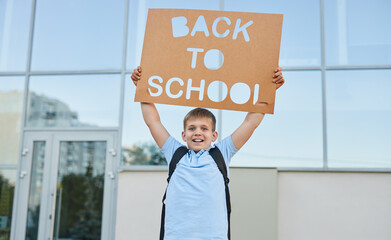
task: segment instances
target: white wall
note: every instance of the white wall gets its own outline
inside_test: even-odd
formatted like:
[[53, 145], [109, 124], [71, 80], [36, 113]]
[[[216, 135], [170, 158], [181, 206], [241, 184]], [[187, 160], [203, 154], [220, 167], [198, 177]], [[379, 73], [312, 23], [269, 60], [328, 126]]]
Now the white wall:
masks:
[[167, 172], [140, 172], [132, 171], [130, 172], [121, 172], [119, 175], [116, 225], [116, 240], [151, 240], [158, 239], [160, 228], [160, 220], [162, 199], [166, 185]]
[[[279, 240], [391, 240], [391, 173], [345, 173], [305, 172], [280, 172], [276, 173], [266, 171], [259, 174], [252, 169], [242, 169], [237, 172], [231, 169], [231, 188], [233, 209], [232, 230], [232, 240], [250, 240], [254, 239], [271, 240], [277, 239], [277, 233]], [[157, 239], [160, 225], [161, 199], [165, 189], [167, 172], [121, 172], [119, 176], [119, 184], [116, 227], [116, 240], [146, 240]]]
[[230, 168], [230, 184], [232, 211], [231, 220], [231, 240], [256, 240], [260, 239], [269, 240], [277, 240], [277, 169], [266, 169], [254, 168], [250, 169], [242, 168]]
[[[232, 211], [231, 222], [231, 229], [232, 239], [243, 240], [256, 240], [258, 239], [277, 240], [277, 169], [256, 169], [230, 168], [230, 181]], [[160, 228], [161, 201], [166, 185], [167, 172], [141, 172], [132, 171], [128, 172], [120, 172], [119, 177], [116, 226], [116, 240], [147, 240], [158, 239]]]
[[279, 240], [391, 240], [391, 173], [333, 173], [311, 172], [279, 172], [278, 177], [278, 228]]

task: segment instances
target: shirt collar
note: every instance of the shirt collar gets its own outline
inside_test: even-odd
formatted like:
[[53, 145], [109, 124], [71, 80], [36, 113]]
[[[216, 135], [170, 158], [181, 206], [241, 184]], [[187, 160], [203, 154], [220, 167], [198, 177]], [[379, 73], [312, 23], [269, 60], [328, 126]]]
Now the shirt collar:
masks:
[[207, 149], [203, 149], [201, 150], [197, 153], [194, 152], [194, 150], [190, 150], [188, 151], [189, 157], [192, 153], [193, 154], [197, 156], [201, 156], [205, 151], [209, 151], [210, 149], [214, 147], [214, 144], [211, 144]]

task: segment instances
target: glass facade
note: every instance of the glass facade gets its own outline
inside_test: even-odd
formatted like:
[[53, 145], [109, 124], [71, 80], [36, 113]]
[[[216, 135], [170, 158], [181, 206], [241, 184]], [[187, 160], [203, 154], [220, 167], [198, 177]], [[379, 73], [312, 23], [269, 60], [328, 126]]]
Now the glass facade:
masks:
[[293, 1], [287, 0], [272, 1], [266, 0], [245, 0], [243, 1], [227, 0], [224, 3], [224, 10], [229, 11], [255, 12], [266, 13], [278, 13], [284, 15], [280, 55], [280, 66], [286, 67], [313, 66], [319, 66], [321, 63], [320, 18], [320, 1], [304, 0]]
[[[275, 113], [274, 115], [266, 115], [262, 123], [254, 133], [252, 137], [242, 148], [232, 160], [232, 165], [236, 166], [283, 167], [322, 167], [323, 163], [322, 118], [321, 75], [320, 71], [285, 71], [284, 76], [287, 80], [286, 84], [277, 91]], [[223, 137], [232, 133], [245, 117], [245, 113], [241, 113], [240, 118], [236, 112], [224, 111], [222, 125]], [[224, 121], [224, 119], [230, 119], [230, 121]]]
[[[27, 118], [26, 127], [117, 127], [118, 123], [120, 96], [120, 76], [116, 74], [110, 75], [106, 74], [98, 75], [78, 75], [32, 76], [30, 79], [28, 101]], [[90, 86], [94, 86], [93, 91]]]
[[[29, 30], [31, 14], [32, 0], [17, 1], [7, 0], [2, 0], [0, 3], [0, 72], [11, 72], [24, 71], [26, 70], [29, 35]], [[15, 29], [19, 29], [16, 32]]]
[[391, 65], [391, 31], [388, 30], [391, 19], [389, 12], [391, 8], [391, 2], [387, 0], [361, 1], [339, 0], [325, 0], [325, 38], [327, 50], [326, 55], [326, 63], [330, 66], [339, 66], [352, 65], [356, 66], [375, 65]]
[[[134, 102], [135, 87], [130, 79], [131, 72], [140, 62], [148, 8], [173, 8], [278, 13], [284, 14], [280, 56], [280, 65], [284, 70], [286, 84], [277, 91], [275, 115], [267, 115], [251, 139], [232, 160], [232, 166], [255, 167], [275, 167], [286, 170], [301, 169], [360, 171], [391, 171], [391, 153], [388, 147], [391, 143], [391, 106], [390, 102], [391, 80], [391, 32], [388, 25], [391, 20], [391, 2], [387, 0], [320, 0], [316, 1], [220, 0], [183, 1], [175, 0], [135, 0], [69, 1], [27, 0], [22, 1], [2, 0], [0, 4], [0, 175], [2, 183], [0, 193], [1, 208], [0, 223], [0, 238], [8, 239], [10, 230], [13, 194], [19, 163], [24, 150], [20, 145], [26, 133], [60, 129], [71, 133], [80, 129], [99, 132], [109, 129], [117, 132], [119, 145], [116, 151], [121, 152], [120, 169], [143, 169], [150, 165], [165, 165], [166, 161], [155, 144], [142, 118], [139, 103]], [[157, 105], [163, 123], [169, 132], [181, 142], [183, 116], [192, 108], [163, 105]], [[246, 113], [233, 111], [211, 110], [217, 116], [217, 130], [221, 139], [232, 133], [244, 119]], [[32, 228], [27, 233], [34, 235], [36, 231]]]
[[[318, 1], [300, 0], [300, 4], [285, 0], [276, 3], [268, 1], [189, 1], [155, 1], [151, 0], [135, 1], [100, 1], [66, 2], [40, 0], [33, 6], [30, 0], [24, 5], [11, 1], [2, 1], [0, 15], [0, 59], [1, 103], [2, 125], [3, 136], [13, 135], [15, 144], [12, 150], [2, 150], [1, 164], [16, 164], [24, 97], [27, 93], [24, 127], [29, 128], [55, 127], [70, 128], [86, 127], [90, 128], [113, 127], [121, 131], [123, 166], [135, 164], [164, 164], [164, 160], [155, 161], [149, 157], [155, 153], [161, 157], [142, 119], [138, 103], [133, 103], [134, 87], [129, 79], [131, 71], [140, 61], [148, 8], [176, 8], [279, 13], [284, 14], [283, 32], [281, 42], [280, 65], [285, 68], [286, 84], [277, 94], [276, 115], [267, 117], [251, 140], [234, 159], [233, 165], [247, 166], [298, 167], [388, 167], [391, 161], [379, 146], [366, 146], [371, 149], [365, 156], [367, 164], [357, 164], [333, 164], [355, 156], [349, 148], [338, 149], [340, 138], [338, 126], [344, 126], [335, 113], [343, 111], [345, 118], [352, 109], [359, 114], [365, 112], [364, 104], [360, 110], [353, 107], [359, 101], [356, 97], [347, 105], [337, 98], [346, 93], [337, 87], [342, 83], [351, 87], [357, 84], [365, 86], [374, 81], [369, 72], [383, 76], [381, 85], [387, 86], [389, 77], [388, 70], [391, 63], [391, 31], [377, 31], [386, 28], [391, 16], [381, 13], [391, 10], [391, 4], [386, 0], [352, 2], [348, 0], [336, 0]], [[158, 105], [162, 120], [171, 134], [180, 140], [181, 124], [176, 123], [190, 108]], [[218, 130], [221, 138], [231, 133], [243, 119], [243, 113], [217, 110], [213, 110], [218, 118]], [[385, 140], [381, 143], [389, 144], [384, 134], [390, 129], [384, 124], [382, 133], [366, 126], [366, 135]], [[373, 151], [383, 156], [382, 165], [368, 159]], [[352, 117], [351, 121], [368, 126], [369, 122]], [[136, 152], [146, 152], [136, 161], [131, 155]], [[384, 107], [382, 111], [382, 119], [386, 119], [390, 110]], [[379, 98], [387, 98], [385, 90], [375, 94]], [[353, 94], [359, 96], [365, 91], [356, 88]], [[372, 69], [360, 76], [359, 68]], [[15, 71], [21, 71], [20, 76], [7, 76]], [[31, 59], [27, 59], [28, 48], [31, 43]], [[24, 93], [24, 81], [28, 81], [28, 92]], [[17, 37], [10, 29], [19, 28]], [[89, 74], [73, 74], [79, 71], [89, 71]], [[11, 148], [5, 144], [0, 144], [1, 149]], [[344, 138], [350, 138], [354, 128]], [[346, 105], [344, 109], [340, 110], [339, 104]], [[15, 114], [16, 121], [8, 119]], [[324, 56], [322, 56], [322, 43], [324, 43]], [[17, 15], [24, 16], [20, 20]], [[30, 28], [32, 32], [29, 40]]]
[[32, 166], [30, 187], [28, 205], [26, 233], [25, 238], [27, 240], [38, 240], [38, 234], [40, 211], [41, 208], [42, 190], [44, 176], [45, 150], [46, 146], [45, 142], [41, 141], [35, 141], [34, 144], [33, 149]]
[[0, 166], [3, 164], [9, 164], [16, 165], [18, 161], [18, 152], [20, 139], [21, 123], [23, 106], [24, 86], [24, 78], [16, 76], [0, 76]]
[[[374, 33], [375, 29], [386, 29], [388, 14], [383, 14], [380, 20], [374, 17], [377, 10], [381, 12], [391, 10], [390, 4], [386, 1], [361, 1], [357, 3], [347, 0], [314, 1], [300, 0], [300, 3], [283, 0], [277, 2], [265, 1], [236, 1], [226, 0], [209, 4], [201, 9], [218, 9], [222, 10], [273, 13], [283, 13], [284, 18], [280, 57], [280, 66], [286, 69], [284, 73], [287, 83], [277, 92], [275, 114], [266, 117], [251, 139], [232, 160], [232, 166], [260, 167], [276, 167], [286, 169], [298, 169], [314, 168], [325, 169], [334, 168], [339, 169], [346, 168], [367, 169], [389, 168], [391, 158], [386, 154], [387, 148], [383, 149], [372, 140], [358, 152], [356, 146], [342, 147], [336, 126], [342, 127], [342, 123], [335, 123], [335, 106], [342, 103], [335, 99], [334, 92], [340, 90], [329, 87], [338, 85], [344, 81], [335, 80], [340, 73], [354, 69], [371, 68], [375, 72], [390, 68], [390, 54], [388, 50], [391, 31], [382, 31], [378, 40]], [[123, 128], [122, 133], [123, 158], [122, 162], [125, 166], [135, 164], [162, 164], [164, 160], [152, 160], [155, 153], [160, 156], [146, 126], [138, 123], [143, 123], [139, 104], [132, 102], [134, 87], [129, 80], [125, 89]], [[129, 8], [129, 32], [137, 34], [129, 34], [127, 42], [127, 66], [129, 72], [140, 63], [146, 16], [146, 12], [149, 7], [166, 8], [198, 8], [197, 3], [186, 3], [171, 1], [131, 1]], [[170, 125], [182, 120], [188, 108], [157, 105], [162, 120], [169, 132], [180, 141], [181, 124]], [[232, 133], [245, 117], [245, 113], [215, 110], [219, 122], [217, 129], [220, 135], [220, 139]], [[366, 135], [383, 139], [383, 144], [391, 144], [387, 134], [391, 128], [383, 125], [384, 132], [374, 131], [368, 122], [353, 117], [351, 124], [362, 124], [367, 127]], [[354, 76], [347, 74], [344, 79], [351, 85], [359, 84]], [[361, 160], [354, 157], [362, 152], [367, 152], [364, 157], [367, 164], [360, 164]], [[352, 128], [349, 133], [344, 134], [346, 141], [353, 136], [353, 128], [346, 126], [345, 131]], [[355, 95], [359, 96], [365, 92], [365, 88], [356, 87]], [[361, 76], [363, 82], [372, 83], [375, 78]], [[383, 158], [381, 165], [372, 155], [376, 153]], [[382, 80], [381, 86], [391, 78], [385, 73]], [[389, 110], [383, 109], [383, 119], [391, 114]], [[367, 52], [365, 44], [370, 44], [375, 51]], [[381, 91], [379, 98], [387, 99], [386, 91]], [[353, 109], [346, 108], [344, 117]], [[357, 113], [365, 112], [362, 107]], [[137, 8], [137, 14], [130, 15]], [[137, 156], [138, 152], [142, 155], [140, 160]], [[350, 107], [354, 107], [357, 103], [351, 103]], [[360, 41], [367, 43], [354, 44]], [[362, 55], [369, 58], [358, 57]]]
[[97, 1], [92, 0], [82, 1], [63, 1], [37, 0], [32, 58], [31, 66], [33, 71], [85, 70], [110, 69], [120, 69], [121, 65], [125, 0], [109, 1], [110, 0]]
[[389, 125], [391, 121], [391, 96], [389, 93], [391, 90], [391, 70], [340, 70], [327, 72], [327, 80], [326, 90], [327, 94], [328, 152], [329, 167], [386, 168], [391, 168], [390, 155], [391, 157], [390, 141], [391, 129]]

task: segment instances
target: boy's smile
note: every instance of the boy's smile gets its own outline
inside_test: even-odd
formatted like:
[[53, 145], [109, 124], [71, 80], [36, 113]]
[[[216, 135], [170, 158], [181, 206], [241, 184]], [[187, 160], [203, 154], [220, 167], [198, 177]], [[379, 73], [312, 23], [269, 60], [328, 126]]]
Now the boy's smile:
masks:
[[207, 149], [211, 144], [213, 142], [216, 140], [218, 135], [216, 131], [213, 131], [212, 124], [212, 120], [205, 117], [199, 118], [194, 117], [187, 120], [185, 129], [182, 133], [182, 138], [187, 144], [189, 149], [195, 151], [196, 153], [203, 149]]

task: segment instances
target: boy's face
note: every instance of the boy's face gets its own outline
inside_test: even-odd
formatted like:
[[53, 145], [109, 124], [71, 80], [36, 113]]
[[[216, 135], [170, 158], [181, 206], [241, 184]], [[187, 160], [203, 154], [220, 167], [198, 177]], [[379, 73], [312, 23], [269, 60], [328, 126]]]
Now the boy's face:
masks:
[[212, 124], [212, 120], [206, 117], [198, 118], [194, 117], [187, 120], [186, 124], [185, 129], [182, 133], [182, 139], [186, 142], [189, 149], [193, 150], [197, 153], [199, 151], [203, 149], [207, 149], [211, 144], [213, 142], [216, 140], [218, 135], [216, 131], [213, 131]]

